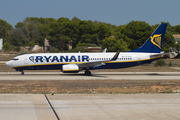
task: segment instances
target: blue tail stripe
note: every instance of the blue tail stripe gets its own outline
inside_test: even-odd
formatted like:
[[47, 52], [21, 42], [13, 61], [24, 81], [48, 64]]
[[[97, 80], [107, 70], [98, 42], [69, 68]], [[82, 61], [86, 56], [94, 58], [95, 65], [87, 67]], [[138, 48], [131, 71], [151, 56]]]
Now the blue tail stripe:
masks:
[[161, 23], [161, 25], [159, 25], [159, 26], [152, 34], [147, 40], [140, 48], [130, 51], [128, 52], [138, 52], [153, 53], [160, 53], [161, 51], [162, 46], [164, 38], [167, 25], [167, 23]]

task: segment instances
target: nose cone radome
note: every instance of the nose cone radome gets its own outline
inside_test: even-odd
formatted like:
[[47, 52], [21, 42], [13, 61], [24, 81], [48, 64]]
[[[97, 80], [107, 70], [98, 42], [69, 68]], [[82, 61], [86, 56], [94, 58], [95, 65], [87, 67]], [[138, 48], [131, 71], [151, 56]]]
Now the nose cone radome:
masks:
[[7, 63], [6, 61], [6, 66], [9, 66], [10, 68], [11, 65], [9, 60]]

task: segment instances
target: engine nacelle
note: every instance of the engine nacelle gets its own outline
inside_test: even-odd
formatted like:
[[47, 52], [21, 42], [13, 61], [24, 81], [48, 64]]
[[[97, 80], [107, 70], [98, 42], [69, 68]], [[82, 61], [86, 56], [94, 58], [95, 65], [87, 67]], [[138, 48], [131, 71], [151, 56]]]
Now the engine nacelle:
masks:
[[73, 64], [69, 64], [67, 65], [63, 65], [62, 68], [62, 72], [65, 73], [78, 73], [79, 71], [79, 66]]

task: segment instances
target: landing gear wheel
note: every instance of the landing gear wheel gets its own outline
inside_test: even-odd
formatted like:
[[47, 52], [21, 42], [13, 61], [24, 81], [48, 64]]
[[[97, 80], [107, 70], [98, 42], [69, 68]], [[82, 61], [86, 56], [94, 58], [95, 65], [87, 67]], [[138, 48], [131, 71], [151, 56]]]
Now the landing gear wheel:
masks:
[[22, 70], [21, 75], [24, 75], [24, 72]]
[[91, 71], [87, 70], [85, 70], [85, 75], [91, 75]]

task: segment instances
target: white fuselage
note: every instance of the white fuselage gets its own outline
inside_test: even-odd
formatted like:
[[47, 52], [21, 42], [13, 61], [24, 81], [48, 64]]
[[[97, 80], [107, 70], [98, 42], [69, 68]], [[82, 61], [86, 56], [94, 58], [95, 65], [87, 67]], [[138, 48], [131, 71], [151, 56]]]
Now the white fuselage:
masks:
[[[15, 57], [14, 59], [7, 62], [6, 65], [7, 65], [15, 69], [20, 71], [23, 70], [31, 70], [36, 69], [40, 70], [51, 69], [61, 69], [62, 67], [62, 65], [71, 64], [80, 64], [87, 63], [87, 62], [91, 63], [99, 61], [106, 61], [104, 64], [98, 66], [99, 70], [105, 68], [103, 69], [111, 68], [109, 69], [118, 68], [131, 67], [131, 63], [133, 67], [134, 66], [141, 64], [152, 62], [154, 60], [160, 58], [160, 56], [158, 57], [151, 57], [151, 55], [154, 55], [158, 53], [141, 53], [125, 52], [121, 52], [118, 57], [115, 61], [108, 61], [109, 60], [114, 56], [115, 52], [108, 52], [106, 53], [47, 53], [31, 54], [27, 54]], [[80, 70], [85, 69], [86, 66], [84, 66], [80, 68]], [[95, 67], [90, 69], [94, 69], [96, 66]]]

